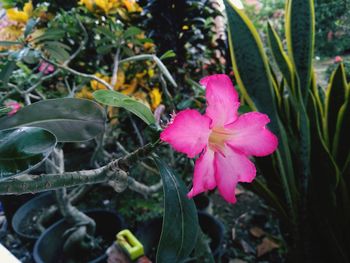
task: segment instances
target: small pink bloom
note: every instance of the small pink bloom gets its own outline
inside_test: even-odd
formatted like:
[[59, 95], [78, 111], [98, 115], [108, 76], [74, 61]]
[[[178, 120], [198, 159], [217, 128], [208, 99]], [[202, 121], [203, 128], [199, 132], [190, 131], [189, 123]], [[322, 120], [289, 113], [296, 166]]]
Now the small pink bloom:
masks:
[[11, 108], [12, 110], [7, 114], [10, 116], [14, 115], [18, 110], [22, 107], [20, 103], [14, 101], [10, 101], [10, 102], [5, 103], [6, 106]]
[[48, 63], [44, 61], [43, 60], [40, 64], [40, 65], [38, 70], [44, 74], [47, 75], [55, 71], [55, 69], [53, 65]]
[[334, 63], [341, 63], [343, 60], [341, 56], [336, 56], [334, 59]]
[[175, 150], [187, 154], [190, 159], [200, 154], [199, 158], [196, 161], [194, 171], [193, 186], [188, 195], [191, 198], [196, 195], [208, 190], [213, 190], [216, 186], [220, 193], [227, 202], [236, 203], [235, 189], [238, 182], [252, 182], [256, 174], [256, 168], [249, 158], [251, 156], [265, 156], [273, 153], [276, 149], [278, 145], [277, 137], [265, 127], [270, 121], [267, 115], [257, 112], [246, 113], [242, 115], [238, 116], [239, 100], [238, 94], [234, 88], [228, 76], [224, 75], [212, 75], [201, 80], [200, 83], [206, 87], [206, 93], [207, 105], [206, 112], [203, 116], [197, 110], [187, 109], [182, 111], [177, 114], [175, 118], [161, 134], [161, 140], [169, 143]]

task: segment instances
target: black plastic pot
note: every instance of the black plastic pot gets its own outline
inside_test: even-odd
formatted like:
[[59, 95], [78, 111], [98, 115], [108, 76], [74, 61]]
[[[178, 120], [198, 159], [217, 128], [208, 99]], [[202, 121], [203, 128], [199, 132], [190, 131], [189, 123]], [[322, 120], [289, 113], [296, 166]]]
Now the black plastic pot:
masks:
[[[69, 227], [68, 223], [63, 219], [50, 226], [45, 232], [44, 232], [36, 242], [34, 247], [33, 256], [36, 263], [54, 263], [61, 262], [64, 239], [62, 237], [64, 233]], [[101, 210], [91, 210], [85, 213], [94, 220], [96, 224], [96, 235], [101, 236], [107, 244], [112, 244], [115, 240], [116, 234], [124, 228], [124, 222], [122, 218], [116, 213], [111, 211]], [[107, 258], [107, 254], [103, 254], [88, 263], [106, 262]]]
[[[23, 227], [23, 221], [27, 218], [33, 215], [34, 212], [49, 207], [56, 202], [52, 192], [48, 192], [35, 197], [30, 200], [24, 204], [17, 210], [12, 219], [12, 228], [22, 239], [30, 241], [34, 241], [38, 239], [40, 235], [35, 233], [29, 234]], [[56, 222], [61, 217], [57, 216], [57, 217], [52, 219], [52, 223]]]
[[[211, 250], [214, 257], [216, 259], [220, 258], [222, 254], [222, 249], [224, 241], [225, 230], [223, 224], [216, 218], [208, 213], [199, 211], [198, 213], [199, 223], [203, 233], [207, 235], [211, 239], [210, 246]], [[162, 224], [162, 217], [157, 217], [146, 222], [141, 225], [136, 232], [137, 237], [144, 246], [145, 254], [148, 255], [152, 254], [152, 250], [155, 250], [158, 244], [161, 232]], [[186, 262], [192, 262], [191, 260]]]

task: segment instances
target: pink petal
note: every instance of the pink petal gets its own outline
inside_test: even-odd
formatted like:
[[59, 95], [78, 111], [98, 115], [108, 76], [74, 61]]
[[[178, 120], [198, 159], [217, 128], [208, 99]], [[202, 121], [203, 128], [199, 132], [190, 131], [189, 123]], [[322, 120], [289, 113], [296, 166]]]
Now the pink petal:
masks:
[[256, 173], [256, 169], [253, 163], [243, 154], [227, 146], [225, 148], [223, 153], [217, 152], [215, 154], [215, 177], [219, 192], [225, 200], [231, 203], [236, 203], [235, 190], [236, 186], [238, 182], [251, 182], [255, 177]]
[[237, 111], [239, 106], [239, 99], [238, 94], [233, 85], [230, 79], [227, 75], [221, 74], [216, 75], [212, 75], [204, 78], [199, 82], [206, 87], [206, 98], [208, 106], [206, 110], [206, 115], [213, 120], [212, 126], [220, 126], [222, 127], [227, 124], [231, 123], [236, 120], [238, 115]]
[[261, 156], [265, 156], [270, 154], [274, 152], [278, 145], [278, 139], [273, 133], [268, 130], [266, 126], [270, 121], [267, 115], [257, 112], [252, 112], [241, 115], [234, 123], [225, 126], [224, 127], [231, 130], [233, 134], [227, 142], [231, 146], [247, 155]]
[[200, 158], [196, 160], [195, 167], [194, 171], [193, 186], [189, 193], [188, 192], [188, 197], [191, 198], [200, 193], [204, 192], [208, 190], [212, 190], [216, 187], [216, 183], [214, 175], [214, 152], [207, 148], [206, 148], [204, 152], [201, 154]]
[[198, 111], [194, 110], [187, 109], [178, 113], [171, 124], [162, 132], [160, 136], [161, 140], [166, 142], [170, 144], [175, 150], [187, 154], [189, 158], [193, 158], [197, 155], [204, 149], [208, 142], [210, 132], [210, 128], [209, 128], [211, 121], [208, 117], [201, 115]]

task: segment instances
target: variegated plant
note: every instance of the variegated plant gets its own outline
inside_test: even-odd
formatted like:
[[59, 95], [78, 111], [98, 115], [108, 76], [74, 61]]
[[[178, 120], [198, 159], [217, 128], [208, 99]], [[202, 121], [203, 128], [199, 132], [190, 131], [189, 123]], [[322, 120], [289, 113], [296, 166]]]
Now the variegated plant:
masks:
[[344, 68], [341, 63], [334, 72], [327, 87], [318, 87], [312, 63], [313, 57], [315, 28], [314, 7], [314, 0], [289, 0], [286, 4], [286, 35], [287, 49], [284, 49], [281, 39], [271, 25], [267, 25], [268, 46], [274, 56], [271, 60], [266, 54], [261, 40], [257, 31], [247, 16], [232, 4], [230, 0], [225, 0], [229, 26], [229, 40], [233, 65], [238, 84], [248, 105], [252, 108], [268, 114], [271, 119], [271, 128], [279, 138], [279, 149], [273, 156], [257, 161], [264, 177], [257, 180], [253, 186], [254, 190], [266, 199], [276, 210], [280, 216], [288, 245], [294, 262], [349, 262], [350, 258], [350, 106], [350, 87], [346, 80]]

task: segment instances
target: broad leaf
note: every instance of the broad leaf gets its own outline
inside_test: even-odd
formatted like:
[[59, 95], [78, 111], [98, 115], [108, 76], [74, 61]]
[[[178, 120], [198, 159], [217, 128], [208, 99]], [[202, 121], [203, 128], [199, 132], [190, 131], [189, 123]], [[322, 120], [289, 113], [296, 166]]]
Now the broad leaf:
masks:
[[65, 98], [61, 99], [56, 99], [41, 101], [30, 105], [23, 108], [13, 116], [8, 116], [0, 119], [0, 130], [1, 130], [23, 126], [40, 127], [48, 130], [54, 134], [55, 134], [59, 142], [75, 142], [88, 140], [93, 138], [104, 131], [105, 125], [105, 114], [103, 108], [93, 101], [81, 99], [69, 98]]
[[118, 92], [109, 90], [98, 90], [93, 93], [94, 98], [99, 102], [106, 105], [123, 108], [131, 112], [143, 120], [146, 124], [150, 125], [155, 123], [155, 119], [149, 107], [142, 103], [133, 99], [130, 97]]
[[48, 131], [40, 128], [28, 127], [22, 127], [22, 128], [0, 131], [0, 180], [10, 177], [23, 172], [28, 171], [34, 168], [49, 155], [56, 145], [56, 137]]
[[196, 243], [199, 228], [197, 211], [194, 202], [186, 196], [187, 190], [184, 184], [160, 158], [155, 157], [155, 161], [158, 167], [163, 181], [164, 197], [164, 214], [162, 230], [157, 253], [157, 263], [180, 262], [186, 259], [190, 254], [194, 248]]

